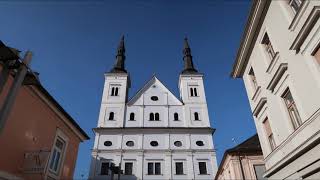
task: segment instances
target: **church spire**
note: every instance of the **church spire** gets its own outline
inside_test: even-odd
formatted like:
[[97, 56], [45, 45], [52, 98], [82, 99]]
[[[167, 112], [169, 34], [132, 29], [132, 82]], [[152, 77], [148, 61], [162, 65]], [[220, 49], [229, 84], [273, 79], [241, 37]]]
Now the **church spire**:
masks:
[[125, 58], [125, 49], [124, 40], [124, 36], [122, 36], [119, 44], [117, 50], [116, 61], [113, 68], [112, 68], [110, 72], [113, 73], [127, 73], [127, 71], [125, 69], [125, 62], [124, 64]]
[[183, 56], [184, 64], [184, 71], [183, 69], [182, 74], [191, 74], [198, 73], [198, 72], [194, 67], [192, 59], [191, 50], [189, 45], [188, 40], [186, 37], [184, 40], [184, 47], [183, 51], [184, 57]]

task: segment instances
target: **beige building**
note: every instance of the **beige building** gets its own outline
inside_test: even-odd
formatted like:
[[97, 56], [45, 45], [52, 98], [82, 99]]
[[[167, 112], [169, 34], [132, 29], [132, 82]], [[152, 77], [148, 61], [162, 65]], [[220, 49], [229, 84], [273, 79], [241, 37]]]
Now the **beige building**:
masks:
[[266, 167], [265, 177], [272, 179], [320, 179], [320, 74], [320, 20], [320, 1], [285, 0], [281, 1], [255, 0], [252, 5], [248, 19], [231, 75], [234, 78], [243, 78], [261, 145]]
[[257, 133], [255, 135], [246, 140], [238, 145], [232, 148], [225, 151], [224, 155], [217, 172], [215, 179], [218, 180], [241, 179], [262, 180], [265, 169], [262, 152]]

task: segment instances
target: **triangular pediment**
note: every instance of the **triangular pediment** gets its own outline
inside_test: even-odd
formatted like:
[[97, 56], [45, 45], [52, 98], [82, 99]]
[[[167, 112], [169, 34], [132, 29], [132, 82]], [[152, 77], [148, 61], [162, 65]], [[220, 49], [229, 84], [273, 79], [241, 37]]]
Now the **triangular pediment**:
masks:
[[131, 98], [127, 104], [130, 105], [183, 105], [183, 104], [177, 97], [173, 95], [168, 88], [164, 86], [162, 82], [155, 76], [153, 76], [135, 95]]

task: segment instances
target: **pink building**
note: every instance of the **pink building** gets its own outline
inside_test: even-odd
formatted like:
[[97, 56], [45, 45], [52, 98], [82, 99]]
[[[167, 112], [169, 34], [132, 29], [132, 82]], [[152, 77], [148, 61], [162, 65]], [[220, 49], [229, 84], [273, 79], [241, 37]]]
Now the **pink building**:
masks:
[[[5, 122], [0, 131], [0, 144], [1, 148], [0, 159], [0, 179], [28, 179], [32, 180], [39, 179], [72, 179], [75, 167], [78, 151], [79, 143], [89, 139], [88, 135], [82, 130], [76, 122], [59, 104], [48, 92], [41, 84], [37, 77], [37, 73], [33, 73], [30, 69], [24, 79], [22, 85], [19, 89], [8, 117]], [[1, 78], [5, 77], [3, 72], [9, 69], [9, 75], [6, 81], [0, 81], [5, 82], [0, 95], [0, 106], [2, 111], [4, 106], [4, 102], [11, 90], [14, 80], [17, 75], [15, 70], [23, 64], [18, 60], [18, 66], [14, 69], [10, 69], [8, 63], [3, 58], [1, 53], [0, 60], [0, 70]]]
[[263, 176], [265, 169], [262, 152], [259, 141], [258, 136], [254, 135], [245, 141], [234, 147], [225, 151], [224, 155], [217, 172], [215, 179], [220, 180], [241, 179], [260, 180], [265, 179], [261, 176]]

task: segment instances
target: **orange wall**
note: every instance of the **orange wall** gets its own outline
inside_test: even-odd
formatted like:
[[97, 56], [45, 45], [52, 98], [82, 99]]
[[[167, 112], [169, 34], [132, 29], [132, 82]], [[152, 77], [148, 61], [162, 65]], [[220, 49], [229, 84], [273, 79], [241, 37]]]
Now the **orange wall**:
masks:
[[[66, 155], [62, 169], [61, 178], [72, 179], [74, 171], [80, 140], [66, 125], [49, 106], [45, 103], [31, 90], [29, 86], [23, 86], [20, 89], [12, 110], [3, 130], [0, 135], [0, 145], [1, 149], [0, 158], [0, 170], [29, 179], [35, 179], [37, 175], [29, 175], [23, 174], [22, 167], [23, 167], [24, 151], [51, 150], [56, 133], [57, 128], [61, 129], [64, 133], [64, 134], [68, 136], [69, 140], [66, 151]], [[12, 76], [7, 85], [4, 92], [0, 96], [0, 105], [2, 106], [5, 94], [8, 92], [8, 86], [12, 81]]]

